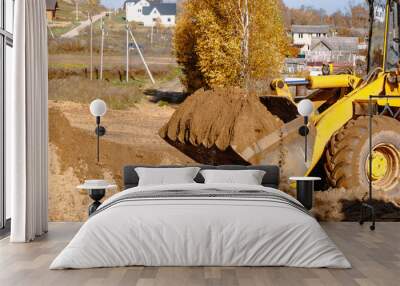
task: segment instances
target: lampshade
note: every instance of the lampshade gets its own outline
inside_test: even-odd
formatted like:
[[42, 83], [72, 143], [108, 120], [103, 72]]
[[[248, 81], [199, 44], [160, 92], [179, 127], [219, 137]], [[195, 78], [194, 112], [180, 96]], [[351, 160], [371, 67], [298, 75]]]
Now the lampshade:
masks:
[[90, 111], [92, 115], [97, 117], [100, 116], [100, 117], [105, 115], [107, 110], [107, 108], [106, 104], [103, 100], [99, 99], [95, 99], [97, 100], [92, 101], [90, 105]]
[[304, 117], [308, 117], [309, 116], [313, 113], [314, 107], [312, 101], [308, 99], [303, 99], [305, 100], [300, 101], [297, 106], [298, 112], [298, 113]]

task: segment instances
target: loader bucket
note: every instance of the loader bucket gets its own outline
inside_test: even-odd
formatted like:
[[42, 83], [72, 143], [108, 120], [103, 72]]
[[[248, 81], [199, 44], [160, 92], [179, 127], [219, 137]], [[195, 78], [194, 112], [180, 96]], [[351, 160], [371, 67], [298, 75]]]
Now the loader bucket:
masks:
[[[248, 94], [243, 90], [232, 88], [230, 89], [218, 89], [211, 91], [198, 91], [186, 99], [175, 112], [169, 121], [159, 132], [160, 136], [170, 144], [199, 163], [215, 165], [228, 164], [240, 164], [245, 165], [254, 164], [270, 164], [279, 165], [282, 169], [282, 175], [302, 175], [306, 173], [308, 167], [304, 162], [304, 137], [299, 134], [299, 129], [303, 123], [303, 119], [298, 117], [296, 106], [289, 100], [278, 97], [260, 97], [256, 95]], [[309, 136], [308, 153], [311, 158], [315, 133], [315, 129], [311, 128]]]
[[307, 140], [307, 153], [308, 161], [305, 163], [305, 138], [299, 132], [300, 127], [303, 125], [303, 118], [297, 118], [271, 133], [265, 135], [264, 137], [243, 149], [233, 149], [236, 153], [247, 162], [252, 165], [278, 165], [281, 169], [281, 175], [285, 177], [304, 175], [308, 170], [310, 165], [315, 139], [315, 128], [311, 125]]

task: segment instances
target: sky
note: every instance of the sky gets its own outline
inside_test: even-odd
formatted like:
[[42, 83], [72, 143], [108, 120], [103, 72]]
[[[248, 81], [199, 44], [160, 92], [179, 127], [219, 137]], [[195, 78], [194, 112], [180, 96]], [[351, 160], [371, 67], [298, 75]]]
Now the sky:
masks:
[[[353, 5], [365, 2], [365, 0], [282, 0], [290, 7], [299, 7], [302, 5], [311, 6], [317, 9], [321, 8], [325, 10], [329, 13], [332, 13], [338, 10], [346, 10], [349, 6], [349, 2]], [[112, 8], [117, 8], [122, 6], [124, 0], [101, 0], [101, 3], [107, 7]]]

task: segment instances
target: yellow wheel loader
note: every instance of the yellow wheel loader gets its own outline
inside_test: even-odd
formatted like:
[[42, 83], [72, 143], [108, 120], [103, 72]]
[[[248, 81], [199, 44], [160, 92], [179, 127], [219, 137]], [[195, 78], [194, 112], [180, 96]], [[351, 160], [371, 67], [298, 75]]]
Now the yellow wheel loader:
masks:
[[[350, 188], [368, 188], [369, 178], [373, 178], [373, 188], [393, 194], [400, 193], [400, 98], [390, 98], [374, 99], [371, 106], [374, 112], [372, 128], [372, 143], [373, 147], [372, 160], [373, 170], [370, 177], [369, 164], [369, 96], [400, 96], [400, 4], [398, 0], [369, 0], [370, 20], [369, 47], [367, 59], [368, 72], [364, 79], [352, 74], [342, 74], [315, 76], [293, 81], [282, 79], [274, 80], [271, 85], [274, 95], [258, 97], [266, 110], [265, 117], [268, 122], [280, 122], [272, 132], [260, 132], [255, 126], [253, 133], [260, 133], [245, 139], [247, 144], [239, 144], [237, 139], [231, 141], [229, 147], [222, 150], [218, 146], [218, 139], [212, 147], [194, 138], [190, 133], [194, 127], [195, 115], [183, 123], [183, 118], [188, 115], [181, 112], [180, 122], [176, 124], [169, 123], [160, 131], [160, 135], [171, 144], [198, 161], [204, 163], [237, 163], [239, 158], [246, 164], [279, 164], [282, 168], [283, 176], [318, 175], [325, 179], [326, 186]], [[303, 118], [297, 113], [297, 104], [304, 99], [312, 100], [314, 111], [308, 122], [308, 143], [306, 148], [304, 142], [304, 132], [298, 132], [304, 124]], [[291, 85], [298, 91], [294, 95], [291, 91]], [[171, 120], [177, 120], [179, 109]], [[210, 127], [209, 132], [214, 132], [217, 127]], [[232, 126], [229, 135], [236, 130]], [[191, 112], [198, 112], [195, 107]], [[178, 132], [185, 132], [181, 137]], [[305, 161], [305, 154], [310, 159]], [[226, 160], [231, 155], [232, 161]]]

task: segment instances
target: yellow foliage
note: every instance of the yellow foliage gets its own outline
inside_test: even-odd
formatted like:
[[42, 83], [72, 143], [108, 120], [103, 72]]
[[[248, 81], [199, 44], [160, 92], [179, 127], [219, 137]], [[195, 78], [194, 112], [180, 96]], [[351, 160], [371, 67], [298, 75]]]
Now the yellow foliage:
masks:
[[288, 47], [288, 39], [284, 29], [282, 14], [280, 10], [279, 0], [186, 0], [181, 13], [178, 19], [175, 33], [174, 46], [177, 59], [183, 70], [183, 76], [182, 81], [188, 91], [192, 92], [202, 87], [208, 88], [226, 86], [245, 86], [251, 81], [268, 78], [278, 72], [281, 66]]

